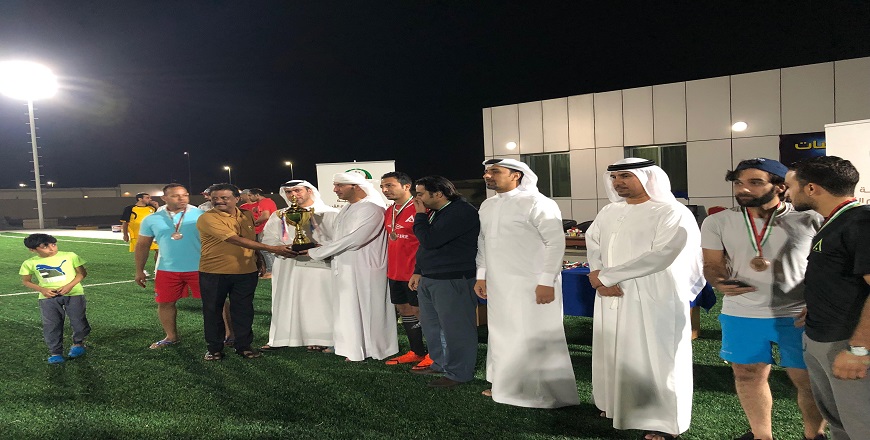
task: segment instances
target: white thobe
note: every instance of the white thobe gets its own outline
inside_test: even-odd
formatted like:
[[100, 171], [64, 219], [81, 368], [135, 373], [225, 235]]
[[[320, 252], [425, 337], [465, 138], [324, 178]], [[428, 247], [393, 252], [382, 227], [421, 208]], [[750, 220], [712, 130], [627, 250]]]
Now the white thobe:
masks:
[[612, 203], [604, 207], [586, 233], [588, 257], [591, 270], [600, 270], [599, 279], [605, 286], [619, 285], [624, 294], [621, 298], [596, 295], [593, 328], [592, 380], [594, 402], [613, 422], [614, 428], [652, 430], [675, 434], [685, 432], [690, 425], [693, 385], [689, 303], [705, 283], [700, 274], [700, 233], [695, 219], [687, 208], [679, 204], [648, 201], [640, 204]]
[[398, 352], [397, 332], [394, 308], [389, 299], [386, 274], [387, 264], [386, 256], [387, 236], [384, 227], [384, 208], [365, 200], [345, 205], [337, 215], [332, 240], [325, 242], [319, 247], [309, 250], [309, 256], [316, 261], [332, 256], [333, 288], [336, 296], [334, 330], [335, 353], [346, 357], [352, 361], [361, 361], [366, 358], [383, 359]]
[[[560, 273], [565, 244], [560, 210], [554, 201], [536, 192], [515, 190], [485, 200], [479, 212], [481, 223], [477, 254], [478, 279], [485, 279], [487, 287], [488, 341], [486, 378], [491, 384], [493, 401], [522, 407], [553, 408], [579, 404], [579, 397], [565, 337]], [[554, 286], [556, 299], [548, 304], [536, 304], [536, 285]]]
[[[313, 261], [310, 257], [301, 256], [296, 258], [287, 258], [277, 257], [273, 263], [272, 276], [272, 316], [268, 344], [273, 347], [314, 345], [333, 346], [334, 306], [333, 276], [330, 261]], [[335, 217], [338, 210], [321, 203], [315, 205], [315, 213], [309, 226], [308, 237], [315, 243], [324, 242], [330, 239]], [[275, 246], [291, 245], [295, 235], [295, 228], [287, 225], [275, 212], [271, 215], [264, 228], [262, 240], [264, 244]], [[278, 211], [283, 212], [286, 208]]]

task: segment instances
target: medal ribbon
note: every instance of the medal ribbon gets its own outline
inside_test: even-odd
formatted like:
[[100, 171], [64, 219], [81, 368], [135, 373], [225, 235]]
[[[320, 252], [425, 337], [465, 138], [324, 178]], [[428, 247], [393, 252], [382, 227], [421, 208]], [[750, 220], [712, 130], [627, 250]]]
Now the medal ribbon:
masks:
[[744, 219], [747, 226], [747, 230], [750, 235], [750, 241], [758, 257], [763, 257], [762, 248], [763, 244], [765, 244], [771, 233], [773, 228], [773, 219], [785, 209], [785, 204], [780, 203], [765, 223], [760, 233], [758, 232], [754, 221], [748, 208], [743, 208]]
[[432, 224], [434, 217], [436, 213], [443, 209], [451, 203], [451, 201], [448, 201], [447, 203], [437, 210], [433, 210], [430, 214], [428, 218], [429, 225], [430, 224]]
[[845, 201], [836, 207], [834, 209], [831, 213], [825, 220], [819, 230], [819, 233], [823, 229], [836, 218], [844, 212], [861, 205], [855, 198]]
[[[176, 234], [179, 233], [180, 227], [183, 221], [183, 219], [186, 213], [187, 209], [183, 210], [181, 215], [177, 224], [174, 225], [175, 227], [174, 233]], [[166, 211], [169, 216], [172, 223], [175, 223], [174, 220], [172, 213], [171, 214], [168, 210]]]
[[395, 233], [397, 217], [397, 214], [402, 212], [411, 202], [413, 200], [413, 196], [404, 203], [400, 209], [396, 210], [396, 206], [394, 203], [393, 208], [391, 227], [391, 232]]

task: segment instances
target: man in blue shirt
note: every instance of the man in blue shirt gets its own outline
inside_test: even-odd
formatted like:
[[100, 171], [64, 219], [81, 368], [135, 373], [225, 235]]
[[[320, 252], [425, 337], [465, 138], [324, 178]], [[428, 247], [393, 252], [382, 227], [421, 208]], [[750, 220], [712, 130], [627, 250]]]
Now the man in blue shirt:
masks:
[[139, 237], [135, 252], [136, 273], [135, 282], [145, 289], [146, 275], [144, 270], [152, 240], [156, 241], [162, 251], [158, 260], [154, 279], [158, 316], [166, 334], [165, 338], [150, 345], [150, 349], [157, 349], [176, 344], [178, 340], [176, 321], [177, 310], [176, 303], [179, 299], [191, 295], [195, 298], [200, 298], [199, 286], [200, 238], [196, 225], [197, 219], [204, 212], [189, 204], [188, 190], [182, 184], [172, 183], [163, 188], [165, 208], [147, 217], [142, 221], [139, 231]]

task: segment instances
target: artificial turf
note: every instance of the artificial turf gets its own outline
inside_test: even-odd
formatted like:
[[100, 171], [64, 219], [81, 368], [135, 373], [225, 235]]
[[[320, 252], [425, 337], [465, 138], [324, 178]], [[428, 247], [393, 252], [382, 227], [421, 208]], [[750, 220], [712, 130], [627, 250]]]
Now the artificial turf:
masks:
[[[157, 317], [151, 282], [145, 290], [133, 284], [133, 257], [120, 241], [59, 237], [59, 250], [76, 252], [87, 261], [88, 276], [84, 281], [91, 332], [86, 356], [57, 365], [47, 365], [36, 293], [8, 295], [25, 291], [17, 274], [21, 262], [32, 255], [22, 244], [23, 234], [4, 232], [0, 236], [0, 318], [5, 339], [0, 346], [0, 399], [0, 439], [179, 439], [183, 438], [294, 439], [636, 439], [640, 431], [615, 431], [591, 403], [591, 318], [565, 317], [566, 332], [582, 405], [554, 410], [527, 409], [497, 404], [479, 394], [489, 385], [484, 380], [486, 328], [481, 326], [476, 380], [451, 390], [434, 390], [424, 386], [432, 377], [409, 374], [409, 366], [385, 366], [382, 361], [346, 362], [339, 356], [307, 352], [301, 347], [268, 352], [258, 359], [246, 360], [231, 353], [221, 362], [202, 361], [205, 349], [199, 300], [180, 300], [178, 322], [181, 344], [153, 351], [147, 346], [163, 336]], [[730, 439], [743, 434], [749, 428], [735, 394], [731, 370], [718, 356], [720, 332], [715, 309], [702, 315], [702, 336], [694, 342], [695, 391], [691, 429], [680, 437], [686, 439]], [[801, 439], [802, 427], [794, 390], [782, 369], [775, 368], [772, 375], [774, 437], [784, 439]], [[266, 343], [270, 319], [271, 283], [261, 281], [255, 294], [254, 345]], [[407, 341], [399, 325], [400, 349], [407, 350]]]

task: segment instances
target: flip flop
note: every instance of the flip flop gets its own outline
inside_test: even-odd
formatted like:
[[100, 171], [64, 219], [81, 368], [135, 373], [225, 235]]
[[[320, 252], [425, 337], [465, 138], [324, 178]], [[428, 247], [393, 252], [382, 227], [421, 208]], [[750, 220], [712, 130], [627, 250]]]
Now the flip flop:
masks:
[[310, 345], [312, 346], [307, 346], [306, 348], [308, 352], [322, 352], [328, 348], [329, 347], [314, 345]]
[[173, 345], [177, 344], [180, 342], [178, 340], [174, 341], [164, 339], [161, 340], [153, 343], [149, 346], [149, 349], [159, 349]]
[[271, 346], [267, 344], [260, 347], [260, 351], [273, 351], [288, 348], [285, 346]]

